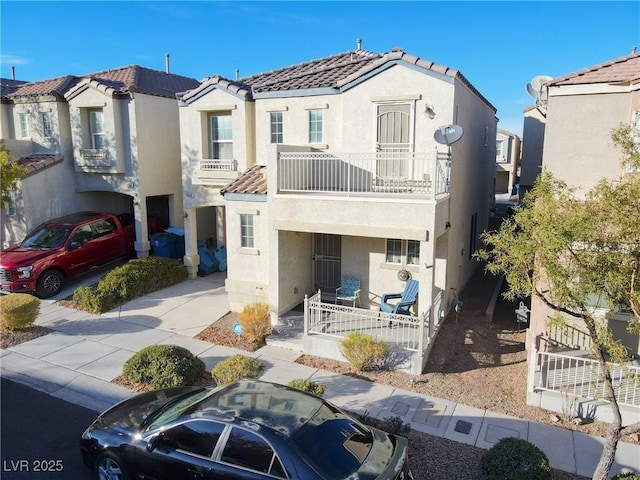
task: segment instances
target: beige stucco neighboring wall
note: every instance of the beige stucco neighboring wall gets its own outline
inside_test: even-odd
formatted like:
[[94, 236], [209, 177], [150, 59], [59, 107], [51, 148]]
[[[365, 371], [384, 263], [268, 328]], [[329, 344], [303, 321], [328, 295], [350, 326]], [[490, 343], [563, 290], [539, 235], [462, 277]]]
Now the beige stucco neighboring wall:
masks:
[[639, 107], [637, 102], [633, 107], [630, 93], [617, 93], [578, 95], [555, 95], [552, 88], [548, 100], [543, 159], [544, 168], [576, 189], [578, 194], [583, 194], [603, 178], [613, 179], [619, 177], [623, 172], [621, 164], [621, 153], [614, 146], [611, 140], [611, 131], [622, 122], [627, 123], [631, 120], [631, 112]]
[[534, 184], [542, 168], [542, 155], [544, 144], [544, 140], [546, 121], [545, 113], [539, 108], [532, 107], [524, 111], [522, 151], [520, 182], [521, 191], [529, 190]]

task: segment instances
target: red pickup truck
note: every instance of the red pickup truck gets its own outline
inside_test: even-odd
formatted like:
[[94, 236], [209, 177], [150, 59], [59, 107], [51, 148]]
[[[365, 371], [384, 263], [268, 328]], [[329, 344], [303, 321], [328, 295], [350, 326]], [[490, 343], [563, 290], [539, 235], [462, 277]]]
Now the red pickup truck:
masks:
[[[110, 213], [79, 212], [45, 222], [29, 233], [23, 242], [0, 252], [0, 292], [35, 292], [40, 298], [48, 298], [60, 292], [66, 278], [77, 275], [115, 260], [133, 255], [134, 249], [135, 233], [132, 216], [128, 214], [115, 215]], [[148, 221], [149, 234], [161, 231], [160, 219], [154, 217]]]

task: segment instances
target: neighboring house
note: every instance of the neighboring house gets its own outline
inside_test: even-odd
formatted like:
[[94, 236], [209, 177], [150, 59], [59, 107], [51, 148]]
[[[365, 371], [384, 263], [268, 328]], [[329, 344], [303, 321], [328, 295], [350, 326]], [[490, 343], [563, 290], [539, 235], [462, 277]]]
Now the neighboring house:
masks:
[[496, 141], [496, 166], [495, 193], [512, 193], [514, 185], [518, 184], [519, 178], [518, 174], [520, 163], [521, 140], [519, 136], [515, 134], [502, 129], [498, 129]]
[[523, 137], [521, 150], [520, 185], [520, 194], [522, 195], [531, 189], [541, 172], [542, 166], [542, 156], [544, 145], [544, 140], [546, 117], [546, 110], [545, 106], [537, 105], [533, 105], [524, 110]]
[[[634, 172], [625, 171], [621, 164], [622, 153], [611, 142], [611, 131], [621, 124], [633, 124], [640, 136], [640, 54], [631, 54], [547, 82], [547, 102], [540, 110], [544, 115], [544, 147], [542, 151], [542, 167], [575, 189], [578, 196], [582, 196], [601, 179], [617, 179]], [[536, 345], [531, 356], [528, 401], [533, 404], [544, 403], [544, 391], [564, 389], [569, 393], [582, 393], [577, 384], [547, 383], [566, 378], [578, 379], [576, 362], [563, 361], [566, 367], [558, 368], [558, 352], [579, 358], [584, 370], [594, 372], [594, 383], [597, 372], [589, 367], [594, 360], [587, 359], [587, 349], [590, 344], [583, 325], [574, 325], [567, 332], [548, 328], [547, 320], [552, 314], [551, 310], [533, 296], [527, 340], [527, 346]], [[613, 315], [602, 308], [602, 318], [606, 321], [616, 337], [621, 340], [635, 358], [640, 360], [640, 337], [625, 331], [630, 314], [620, 313]], [[623, 405], [636, 407], [632, 412], [637, 417], [640, 406], [640, 382], [620, 399]], [[523, 177], [526, 148], [533, 149], [525, 130], [523, 158]], [[591, 385], [587, 377], [579, 377], [583, 389]], [[555, 376], [545, 372], [549, 365], [554, 365]], [[640, 378], [640, 367], [635, 367], [636, 379]], [[639, 199], [628, 199], [635, 203]]]
[[180, 150], [178, 112], [175, 94], [199, 86], [198, 80], [134, 65], [81, 76], [69, 76], [20, 85], [7, 96], [7, 118], [12, 127], [3, 130], [3, 136], [8, 134], [7, 146], [21, 162], [31, 162], [33, 156], [58, 160], [21, 182], [15, 218], [3, 224], [3, 245], [21, 240], [25, 233], [43, 220], [79, 210], [102, 210], [117, 213], [128, 212], [134, 214], [137, 238], [136, 249], [138, 256], [148, 255], [150, 248], [147, 232], [147, 217], [160, 216], [164, 227], [182, 225], [182, 194], [180, 176]]
[[[215, 77], [205, 80], [198, 88], [179, 96], [180, 109], [187, 264], [193, 277], [199, 264], [198, 247], [207, 244], [226, 247], [228, 269], [226, 286], [232, 310], [238, 311], [251, 302], [268, 302], [276, 319], [305, 301], [305, 351], [334, 355], [337, 349], [322, 340], [343, 335], [355, 326], [344, 327], [341, 334], [328, 324], [327, 318], [372, 319], [371, 333], [400, 345], [399, 335], [410, 330], [415, 341], [409, 349], [414, 355], [408, 368], [416, 373], [423, 369], [431, 340], [454, 299], [478, 266], [472, 255], [479, 246], [479, 234], [487, 228], [493, 190], [496, 131], [495, 109], [459, 71], [408, 54], [399, 49], [382, 54], [365, 51], [358, 49], [236, 80]], [[403, 291], [408, 276], [419, 281], [419, 295], [410, 319], [393, 320], [391, 330], [378, 309], [383, 293]], [[361, 289], [356, 307], [335, 304], [335, 292], [346, 275], [359, 278]], [[451, 163], [447, 161], [448, 147], [434, 141], [434, 132], [455, 123], [465, 129], [462, 138], [451, 146]], [[311, 321], [323, 317], [326, 324]]]

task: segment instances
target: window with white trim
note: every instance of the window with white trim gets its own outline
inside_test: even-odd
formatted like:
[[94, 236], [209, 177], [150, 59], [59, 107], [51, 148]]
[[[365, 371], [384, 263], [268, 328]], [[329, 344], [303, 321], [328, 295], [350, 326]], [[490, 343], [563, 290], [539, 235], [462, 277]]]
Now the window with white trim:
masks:
[[89, 113], [91, 142], [91, 149], [104, 149], [105, 147], [104, 127], [103, 116], [103, 111], [100, 109], [92, 109], [87, 113]]
[[416, 240], [386, 239], [386, 253], [385, 262], [390, 264], [419, 265], [420, 249], [420, 242]]
[[282, 112], [270, 112], [271, 138], [271, 144], [279, 144], [283, 143], [283, 116]]
[[223, 114], [214, 114], [210, 115], [210, 124], [211, 158], [218, 160], [233, 160], [233, 154], [232, 118], [230, 113]]
[[49, 138], [53, 137], [53, 130], [51, 114], [49, 112], [41, 113], [42, 130], [43, 134], [43, 138]]
[[241, 236], [241, 247], [248, 248], [254, 248], [254, 215], [248, 214], [240, 214]]
[[309, 110], [309, 143], [323, 143], [323, 110], [317, 109]]
[[20, 137], [21, 138], [28, 138], [29, 136], [28, 121], [28, 117], [26, 113], [21, 113], [17, 116], [19, 117]]
[[502, 140], [497, 140], [496, 143], [496, 157], [498, 162], [504, 161], [504, 157], [503, 159], [504, 154], [503, 149], [504, 145], [504, 141]]

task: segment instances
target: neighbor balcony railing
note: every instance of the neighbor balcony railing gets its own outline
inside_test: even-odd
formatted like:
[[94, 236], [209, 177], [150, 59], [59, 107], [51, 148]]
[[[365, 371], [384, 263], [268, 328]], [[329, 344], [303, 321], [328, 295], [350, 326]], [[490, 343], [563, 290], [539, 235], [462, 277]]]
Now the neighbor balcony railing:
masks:
[[449, 178], [449, 165], [447, 154], [433, 152], [379, 152], [365, 153], [311, 152], [280, 152], [278, 158], [278, 192], [322, 192], [338, 194], [371, 193], [405, 194], [427, 196], [432, 198], [448, 192]]
[[93, 167], [103, 167], [110, 166], [110, 160], [106, 149], [80, 149], [79, 152], [82, 166]]
[[[589, 358], [546, 352], [538, 352], [538, 361], [540, 366], [539, 379], [536, 388], [574, 395], [588, 399], [606, 399], [605, 385], [601, 368], [596, 360]], [[640, 407], [640, 367], [632, 365], [610, 364], [609, 367], [614, 389], [618, 403], [624, 405]]]
[[221, 159], [201, 159], [199, 163], [199, 170], [203, 172], [219, 172], [223, 171], [226, 172], [237, 171], [237, 161], [232, 159], [227, 160]]

